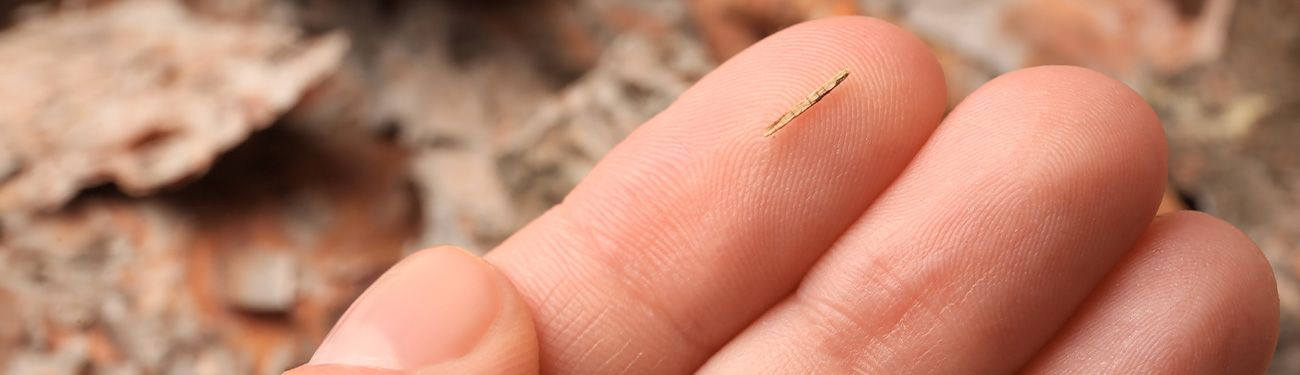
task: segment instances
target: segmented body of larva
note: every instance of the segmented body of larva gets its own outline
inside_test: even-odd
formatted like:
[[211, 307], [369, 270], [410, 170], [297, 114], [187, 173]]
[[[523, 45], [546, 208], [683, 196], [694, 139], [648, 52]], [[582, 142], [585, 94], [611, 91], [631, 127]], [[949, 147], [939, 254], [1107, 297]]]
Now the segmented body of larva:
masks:
[[799, 102], [782, 116], [767, 127], [764, 133], [764, 137], [770, 137], [821, 100], [848, 77], [850, 71], [846, 68], [839, 71], [836, 76], [822, 85]]

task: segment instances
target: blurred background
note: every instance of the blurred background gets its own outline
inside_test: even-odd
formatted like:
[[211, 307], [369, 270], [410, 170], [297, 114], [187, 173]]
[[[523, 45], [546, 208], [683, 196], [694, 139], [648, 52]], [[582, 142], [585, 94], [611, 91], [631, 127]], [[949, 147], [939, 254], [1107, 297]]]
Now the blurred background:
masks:
[[561, 199], [612, 146], [724, 59], [764, 36], [800, 21], [839, 14], [866, 14], [898, 23], [931, 43], [947, 74], [952, 104], [999, 73], [1043, 63], [1088, 66], [1124, 80], [1145, 96], [1163, 118], [1171, 148], [1170, 187], [1162, 209], [1193, 208], [1220, 216], [1244, 229], [1270, 257], [1278, 280], [1284, 322], [1273, 373], [1300, 374], [1300, 134], [1300, 0], [394, 0], [0, 0], [0, 371], [16, 374], [272, 374], [303, 363], [350, 302], [403, 253], [446, 242], [483, 252]]

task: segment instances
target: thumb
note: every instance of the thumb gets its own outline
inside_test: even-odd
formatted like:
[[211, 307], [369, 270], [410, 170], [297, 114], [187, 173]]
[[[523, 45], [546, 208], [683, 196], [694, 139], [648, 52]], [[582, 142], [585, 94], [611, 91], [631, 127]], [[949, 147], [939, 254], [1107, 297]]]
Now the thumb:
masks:
[[349, 374], [368, 375], [404, 373], [435, 374], [492, 373], [497, 374], [534, 374], [538, 372], [538, 351], [536, 335], [530, 313], [510, 281], [481, 259], [461, 249], [450, 247], [439, 247], [418, 252], [407, 257], [385, 273], [349, 308], [307, 364], [287, 373], [295, 375]]

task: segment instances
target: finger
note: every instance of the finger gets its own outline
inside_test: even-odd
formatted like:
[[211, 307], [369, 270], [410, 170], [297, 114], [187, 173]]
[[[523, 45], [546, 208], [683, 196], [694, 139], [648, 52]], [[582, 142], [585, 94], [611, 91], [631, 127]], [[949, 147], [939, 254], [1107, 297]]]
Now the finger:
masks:
[[[514, 281], [534, 309], [540, 337], [543, 369], [561, 373], [630, 372], [676, 373], [693, 369], [750, 321], [792, 290], [808, 267], [900, 172], [937, 124], [944, 109], [944, 83], [937, 63], [921, 42], [900, 29], [877, 20], [857, 17], [828, 19], [796, 26], [761, 42], [719, 67], [612, 151], [562, 203], [505, 242], [486, 257]], [[764, 129], [781, 114], [845, 67], [852, 75], [816, 105], [770, 139], [762, 136]]]
[[1045, 343], [1093, 287], [1133, 244], [1152, 218], [1163, 189], [1165, 146], [1157, 118], [1138, 96], [1118, 82], [1082, 68], [1044, 67], [1012, 72], [985, 85], [957, 107], [899, 179], [811, 270], [798, 291], [730, 344], [709, 363], [708, 369], [726, 373], [766, 372], [776, 368], [797, 373], [1005, 373], [1019, 368]]
[[307, 365], [293, 371], [294, 375], [419, 373], [424, 374], [529, 374], [538, 372], [537, 338], [527, 307], [511, 284], [484, 261], [461, 249], [443, 247], [421, 251], [406, 258], [383, 275], [345, 313]]
[[1132, 253], [1102, 284], [1080, 311], [1027, 368], [1027, 373], [1068, 374], [1263, 374], [1267, 368], [1276, 343], [1279, 327], [1278, 295], [1268, 262], [1250, 240], [1230, 225], [1204, 214], [1180, 211], [1163, 217], [1154, 222]]

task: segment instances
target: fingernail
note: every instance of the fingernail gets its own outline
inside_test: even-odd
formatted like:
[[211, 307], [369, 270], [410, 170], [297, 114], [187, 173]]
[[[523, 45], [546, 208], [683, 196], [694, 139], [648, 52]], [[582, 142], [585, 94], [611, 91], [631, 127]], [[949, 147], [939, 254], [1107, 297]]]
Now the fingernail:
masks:
[[501, 304], [501, 298], [492, 269], [481, 259], [463, 250], [449, 247], [443, 247], [422, 251], [407, 257], [383, 275], [348, 309], [308, 363], [312, 365], [333, 364], [399, 370], [413, 370], [434, 365], [463, 356], [472, 350], [494, 320]]

